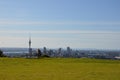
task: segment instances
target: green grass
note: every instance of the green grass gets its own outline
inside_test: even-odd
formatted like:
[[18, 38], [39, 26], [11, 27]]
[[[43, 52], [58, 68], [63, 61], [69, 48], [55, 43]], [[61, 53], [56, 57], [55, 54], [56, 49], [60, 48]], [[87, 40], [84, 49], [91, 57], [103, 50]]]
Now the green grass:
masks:
[[32, 59], [14, 58], [0, 58], [0, 80], [120, 80], [120, 61], [118, 60], [107, 60], [87, 59], [83, 59], [65, 58], [50, 58], [36, 59]]

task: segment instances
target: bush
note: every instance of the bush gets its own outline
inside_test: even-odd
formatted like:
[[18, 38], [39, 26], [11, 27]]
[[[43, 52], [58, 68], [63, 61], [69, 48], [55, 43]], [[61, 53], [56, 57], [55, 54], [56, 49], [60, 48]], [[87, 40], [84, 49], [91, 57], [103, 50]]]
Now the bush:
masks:
[[51, 56], [45, 55], [41, 56], [44, 57], [49, 58]]

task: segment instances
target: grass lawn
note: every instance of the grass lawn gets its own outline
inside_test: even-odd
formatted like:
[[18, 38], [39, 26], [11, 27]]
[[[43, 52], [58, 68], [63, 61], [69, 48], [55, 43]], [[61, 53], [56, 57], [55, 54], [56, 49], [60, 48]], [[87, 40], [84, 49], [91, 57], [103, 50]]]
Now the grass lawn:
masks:
[[0, 80], [120, 80], [120, 61], [118, 60], [108, 60], [90, 59], [83, 59], [65, 58], [51, 58], [33, 59], [15, 58], [0, 58]]

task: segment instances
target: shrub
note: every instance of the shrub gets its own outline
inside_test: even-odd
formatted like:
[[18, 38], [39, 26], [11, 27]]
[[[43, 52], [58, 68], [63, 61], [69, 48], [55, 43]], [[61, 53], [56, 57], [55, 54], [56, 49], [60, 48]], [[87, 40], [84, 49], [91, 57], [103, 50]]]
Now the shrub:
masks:
[[49, 58], [51, 56], [45, 55], [41, 56], [44, 57]]

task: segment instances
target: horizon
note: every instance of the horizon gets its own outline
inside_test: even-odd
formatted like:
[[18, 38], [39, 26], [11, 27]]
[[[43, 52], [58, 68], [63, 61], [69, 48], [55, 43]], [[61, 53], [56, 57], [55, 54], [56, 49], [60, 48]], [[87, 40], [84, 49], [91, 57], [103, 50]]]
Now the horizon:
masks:
[[[107, 49], [103, 48], [105, 49], [102, 49], [98, 48], [100, 49], [94, 48], [72, 48], [69, 46], [66, 47], [60, 47], [52, 48], [46, 47], [48, 49], [54, 49], [52, 50], [57, 49], [59, 49], [60, 48], [64, 50], [68, 49], [66, 48], [69, 47], [71, 48], [69, 49], [76, 50], [92, 50], [105, 51], [120, 51], [120, 49]], [[27, 47], [0, 47], [0, 50], [5, 49], [30, 49]], [[33, 49], [43, 49], [44, 47], [30, 47]]]
[[1, 10], [0, 17], [0, 48], [3, 47], [23, 47], [27, 48], [28, 46], [29, 37], [29, 33], [31, 34], [32, 46], [34, 48], [41, 48], [45, 46], [45, 47], [50, 48], [65, 48], [69, 46], [69, 47], [79, 49], [103, 49], [120, 50], [120, 44], [119, 46], [120, 40], [120, 9], [119, 0], [73, 0], [43, 0], [22, 0], [18, 1], [14, 0], [0, 0], [0, 12]]

